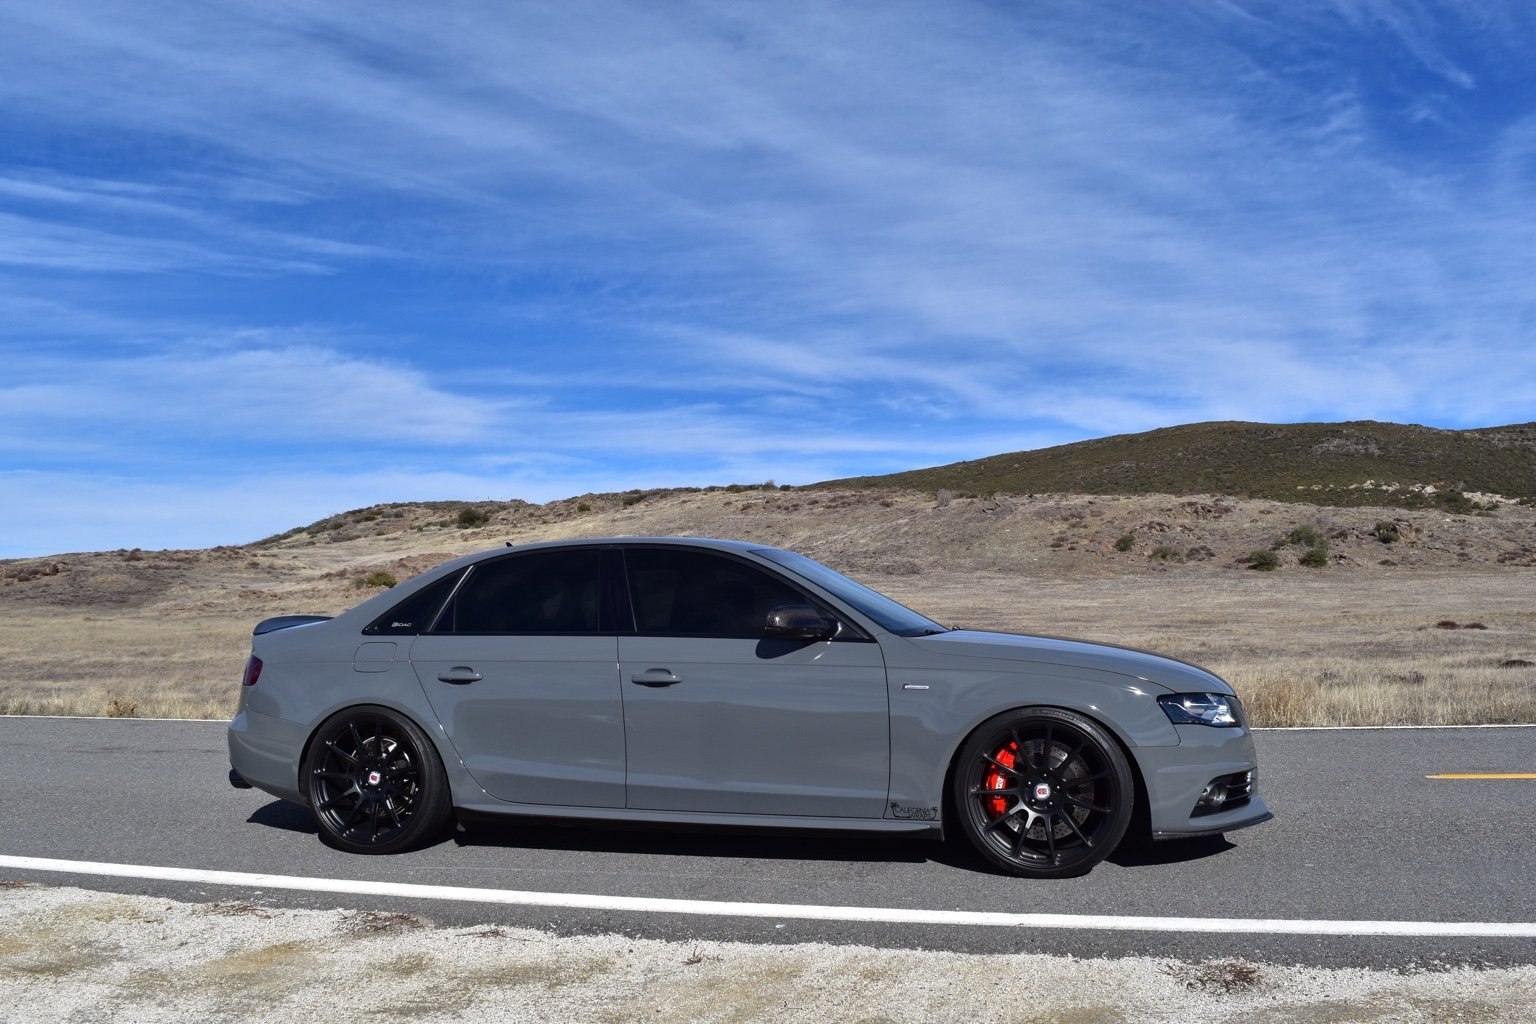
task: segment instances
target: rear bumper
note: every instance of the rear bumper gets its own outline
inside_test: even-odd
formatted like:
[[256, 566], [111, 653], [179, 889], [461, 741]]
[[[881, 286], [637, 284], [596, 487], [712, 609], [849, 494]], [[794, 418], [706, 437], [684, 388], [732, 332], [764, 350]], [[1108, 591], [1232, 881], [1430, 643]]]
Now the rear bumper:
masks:
[[301, 805], [305, 803], [298, 786], [298, 766], [307, 733], [299, 724], [242, 709], [230, 723], [227, 733], [232, 784], [239, 787], [236, 777], [253, 787]]

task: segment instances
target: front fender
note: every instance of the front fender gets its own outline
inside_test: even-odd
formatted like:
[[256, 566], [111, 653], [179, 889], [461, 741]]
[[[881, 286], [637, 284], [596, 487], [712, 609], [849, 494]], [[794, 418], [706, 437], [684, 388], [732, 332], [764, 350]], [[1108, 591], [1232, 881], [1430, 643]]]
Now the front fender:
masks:
[[923, 665], [920, 659], [909, 658], [888, 668], [891, 741], [891, 788], [889, 802], [901, 816], [910, 816], [916, 809], [931, 810], [936, 818], [944, 804], [944, 787], [949, 766], [962, 743], [978, 725], [1000, 713], [1023, 707], [1046, 706], [1074, 711], [1094, 720], [1117, 738], [1134, 756], [1140, 748], [1179, 746], [1179, 735], [1155, 701], [1165, 689], [1140, 679], [1103, 670], [1035, 663], [1002, 663], [992, 660], [956, 667], [953, 657]]

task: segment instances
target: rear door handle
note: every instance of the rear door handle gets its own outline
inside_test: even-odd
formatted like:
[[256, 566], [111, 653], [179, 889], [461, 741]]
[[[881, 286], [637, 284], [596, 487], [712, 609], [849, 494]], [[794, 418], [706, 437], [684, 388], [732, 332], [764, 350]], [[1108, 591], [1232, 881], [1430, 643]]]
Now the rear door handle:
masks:
[[456, 666], [451, 669], [438, 674], [437, 678], [444, 683], [464, 684], [481, 680], [481, 674], [467, 666]]
[[652, 668], [632, 676], [632, 682], [637, 684], [654, 687], [670, 686], [681, 682], [681, 678], [669, 670], [662, 668]]

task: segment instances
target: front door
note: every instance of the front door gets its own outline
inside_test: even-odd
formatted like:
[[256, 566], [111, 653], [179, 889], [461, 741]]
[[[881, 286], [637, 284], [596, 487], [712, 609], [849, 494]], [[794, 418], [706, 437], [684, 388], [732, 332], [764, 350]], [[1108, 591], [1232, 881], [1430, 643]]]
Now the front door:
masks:
[[627, 806], [638, 809], [809, 816], [880, 818], [883, 814], [889, 783], [888, 701], [883, 659], [877, 642], [850, 638], [810, 643], [764, 637], [764, 625], [769, 608], [815, 600], [789, 581], [748, 561], [700, 549], [633, 546], [624, 552], [636, 633], [618, 638], [627, 758]]

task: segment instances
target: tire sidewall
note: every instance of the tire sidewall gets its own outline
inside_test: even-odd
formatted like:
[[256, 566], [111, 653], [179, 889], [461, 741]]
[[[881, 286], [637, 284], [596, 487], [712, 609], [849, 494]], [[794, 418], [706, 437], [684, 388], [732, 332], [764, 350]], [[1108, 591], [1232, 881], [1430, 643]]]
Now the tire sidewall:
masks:
[[[422, 729], [407, 715], [383, 705], [359, 705], [338, 711], [326, 718], [315, 731], [301, 767], [300, 790], [323, 843], [341, 851], [365, 854], [389, 854], [403, 852], [436, 838], [446, 822], [451, 808], [446, 774], [436, 748]], [[352, 720], [377, 717], [393, 723], [416, 749], [419, 765], [418, 792], [412, 807], [412, 817], [400, 834], [384, 842], [373, 844], [357, 843], [335, 833], [314, 806], [310, 780], [314, 769], [320, 764], [327, 737], [342, 723]]]
[[[989, 862], [1006, 873], [1021, 877], [1062, 878], [1085, 874], [1114, 851], [1124, 838], [1134, 813], [1135, 787], [1129, 763], [1119, 744], [1109, 731], [1092, 718], [1064, 708], [1039, 706], [1014, 709], [994, 716], [976, 727], [961, 746], [951, 781], [951, 804], [960, 821], [961, 829], [972, 848]], [[979, 803], [968, 791], [971, 766], [998, 743], [1001, 730], [1027, 721], [1037, 722], [1048, 719], [1071, 727], [1090, 739], [1108, 769], [1115, 792], [1110, 824], [1088, 857], [1067, 865], [1034, 867], [1009, 858], [999, 852], [981, 831]]]

